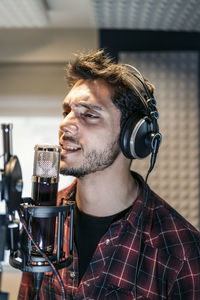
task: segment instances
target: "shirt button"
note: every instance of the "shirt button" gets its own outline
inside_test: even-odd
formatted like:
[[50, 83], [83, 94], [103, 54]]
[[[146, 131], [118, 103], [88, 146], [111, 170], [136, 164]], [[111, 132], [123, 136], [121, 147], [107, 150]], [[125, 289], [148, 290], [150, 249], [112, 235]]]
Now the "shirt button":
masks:
[[106, 239], [105, 243], [106, 243], [107, 246], [110, 242], [110, 239]]
[[90, 286], [90, 284], [87, 280], [86, 282], [83, 283], [88, 287]]
[[71, 271], [70, 274], [70, 278], [74, 279], [76, 275], [74, 271]]

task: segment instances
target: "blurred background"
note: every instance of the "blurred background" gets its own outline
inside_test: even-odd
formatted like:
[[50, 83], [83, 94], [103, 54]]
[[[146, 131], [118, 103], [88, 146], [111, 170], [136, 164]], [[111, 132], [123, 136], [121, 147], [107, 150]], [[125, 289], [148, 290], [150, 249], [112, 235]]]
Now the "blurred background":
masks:
[[[68, 61], [74, 58], [75, 53], [104, 48], [117, 60], [126, 63], [132, 64], [140, 70], [156, 87], [155, 94], [160, 114], [160, 130], [163, 135], [163, 139], [156, 166], [149, 179], [150, 186], [162, 197], [174, 207], [197, 228], [200, 228], [199, 175], [199, 75], [200, 66], [199, 62], [200, 40], [200, 0], [38, 0], [0, 0], [0, 123], [13, 123], [13, 140], [14, 152], [19, 158], [22, 169], [24, 186], [23, 197], [31, 195], [31, 180], [33, 165], [33, 149], [35, 144], [42, 143], [58, 143], [58, 126], [61, 119], [61, 105], [67, 91], [65, 80], [65, 68]], [[10, 300], [16, 300], [21, 272], [11, 268], [6, 261], [3, 265], [3, 279], [1, 289], [10, 293]], [[145, 176], [149, 163], [149, 158], [141, 161], [133, 161], [132, 168]], [[69, 184], [74, 178], [60, 178], [60, 189]], [[0, 135], [0, 156], [2, 153], [2, 139]]]

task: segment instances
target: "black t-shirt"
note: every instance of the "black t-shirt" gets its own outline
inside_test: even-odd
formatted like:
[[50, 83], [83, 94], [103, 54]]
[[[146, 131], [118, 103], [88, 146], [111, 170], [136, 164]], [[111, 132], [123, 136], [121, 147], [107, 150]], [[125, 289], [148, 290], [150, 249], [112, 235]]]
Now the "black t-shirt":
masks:
[[131, 207], [128, 208], [119, 213], [110, 216], [102, 217], [96, 217], [88, 215], [82, 212], [78, 208], [75, 204], [74, 227], [75, 239], [75, 243], [77, 248], [79, 261], [79, 282], [80, 282], [90, 262], [94, 252], [101, 238], [106, 232], [111, 224], [115, 221], [120, 219], [129, 211]]

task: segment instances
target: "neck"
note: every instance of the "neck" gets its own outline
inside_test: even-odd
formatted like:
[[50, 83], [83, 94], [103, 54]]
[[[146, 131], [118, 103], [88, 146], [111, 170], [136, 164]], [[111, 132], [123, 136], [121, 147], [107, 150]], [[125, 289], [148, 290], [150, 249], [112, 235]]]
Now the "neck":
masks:
[[108, 216], [119, 212], [127, 208], [132, 204], [136, 197], [138, 192], [138, 186], [131, 174], [129, 168], [129, 161], [127, 160], [125, 164], [118, 160], [113, 163], [113, 165], [105, 169], [105, 170], [90, 174], [78, 179], [77, 184], [76, 201], [79, 209], [85, 213], [94, 216]]

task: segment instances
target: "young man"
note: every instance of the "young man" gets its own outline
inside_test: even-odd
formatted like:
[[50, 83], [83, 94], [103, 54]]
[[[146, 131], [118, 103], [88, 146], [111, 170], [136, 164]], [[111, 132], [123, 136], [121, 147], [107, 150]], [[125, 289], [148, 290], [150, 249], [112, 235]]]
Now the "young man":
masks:
[[[153, 87], [150, 82], [146, 80], [132, 67], [115, 63], [102, 51], [78, 56], [75, 61], [69, 65], [67, 77], [71, 89], [64, 100], [63, 105], [63, 119], [60, 125], [59, 135], [61, 148], [61, 174], [77, 176], [76, 181], [70, 187], [59, 193], [59, 199], [64, 198], [64, 204], [69, 200], [75, 200], [74, 243], [73, 263], [60, 271], [66, 294], [66, 299], [104, 300], [127, 299], [169, 299], [200, 300], [200, 234], [173, 209], [150, 189], [139, 175], [129, 170], [132, 157], [144, 157], [151, 153], [151, 167], [153, 168], [160, 140], [160, 135], [158, 131], [156, 106], [153, 97]], [[50, 274], [45, 274], [40, 293], [40, 299], [61, 299], [61, 289], [54, 275]], [[24, 273], [18, 299], [31, 299], [33, 292], [32, 274]]]

